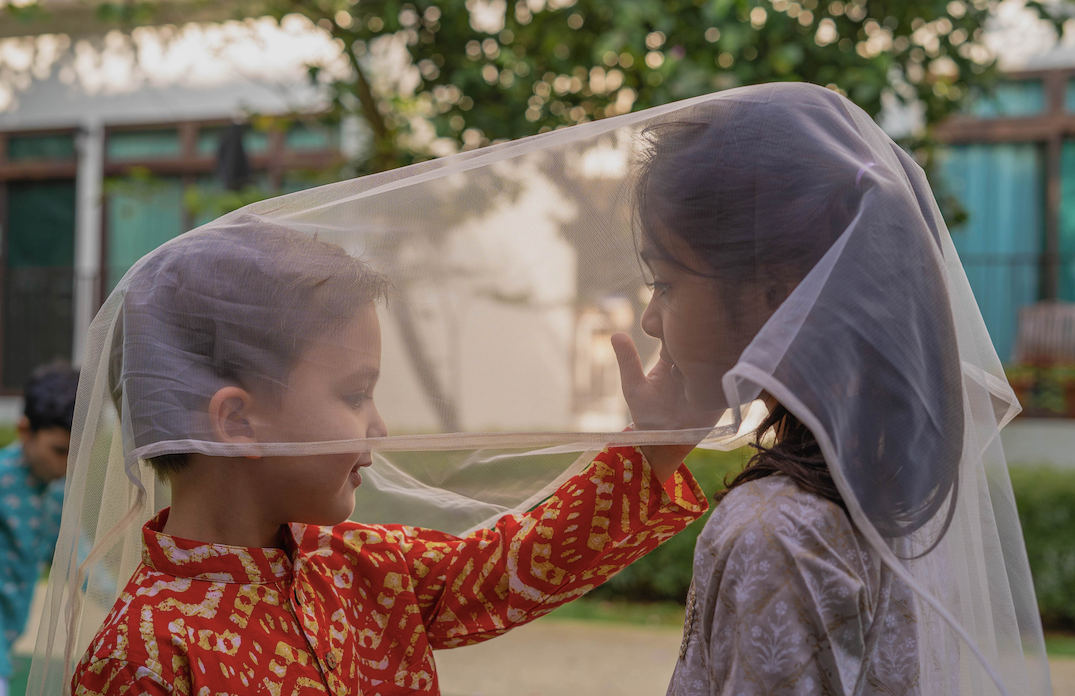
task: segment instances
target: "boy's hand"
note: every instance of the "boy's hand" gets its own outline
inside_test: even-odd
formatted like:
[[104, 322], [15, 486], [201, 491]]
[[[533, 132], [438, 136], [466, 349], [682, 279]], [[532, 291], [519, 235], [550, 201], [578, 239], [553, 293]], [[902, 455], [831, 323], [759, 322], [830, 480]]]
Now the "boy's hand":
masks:
[[[720, 412], [703, 412], [690, 405], [686, 399], [683, 387], [672, 375], [670, 363], [661, 358], [648, 374], [644, 373], [641, 359], [632, 339], [624, 333], [617, 333], [610, 338], [618, 361], [622, 387], [636, 430], [674, 430], [712, 427], [720, 417]], [[643, 452], [657, 476], [662, 482], [670, 478], [685, 457], [696, 446], [696, 442], [691, 444], [642, 446]]]

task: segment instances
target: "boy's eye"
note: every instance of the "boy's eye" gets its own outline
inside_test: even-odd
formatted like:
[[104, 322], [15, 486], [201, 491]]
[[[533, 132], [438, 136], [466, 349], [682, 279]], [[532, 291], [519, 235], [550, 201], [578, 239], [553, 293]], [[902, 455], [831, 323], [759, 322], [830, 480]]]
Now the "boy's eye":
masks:
[[357, 393], [350, 394], [344, 397], [345, 402], [353, 408], [358, 408], [365, 404], [368, 401], [372, 399], [372, 395], [368, 392], [363, 392]]

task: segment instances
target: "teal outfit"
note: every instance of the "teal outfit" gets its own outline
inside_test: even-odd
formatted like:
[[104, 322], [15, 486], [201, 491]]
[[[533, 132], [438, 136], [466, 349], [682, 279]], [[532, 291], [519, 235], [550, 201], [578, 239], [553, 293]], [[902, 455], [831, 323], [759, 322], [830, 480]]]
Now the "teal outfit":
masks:
[[21, 445], [17, 442], [0, 450], [0, 677], [7, 678], [12, 674], [11, 646], [25, 628], [36, 583], [41, 575], [43, 564], [52, 560], [58, 535], [62, 508], [63, 480], [47, 483], [34, 476], [23, 457]]

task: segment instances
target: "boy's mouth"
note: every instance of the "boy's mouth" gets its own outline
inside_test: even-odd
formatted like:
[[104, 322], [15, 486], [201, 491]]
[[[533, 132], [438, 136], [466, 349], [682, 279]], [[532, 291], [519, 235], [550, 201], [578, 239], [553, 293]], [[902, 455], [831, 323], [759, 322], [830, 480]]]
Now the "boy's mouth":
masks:
[[357, 488], [362, 482], [362, 477], [360, 471], [361, 468], [368, 466], [373, 462], [369, 461], [363, 461], [361, 460], [353, 465], [353, 466], [349, 473], [350, 482]]
[[360, 469], [372, 465], [372, 457], [367, 454], [361, 457], [353, 466], [350, 472], [349, 472], [352, 477], [358, 477], [359, 482], [361, 480]]

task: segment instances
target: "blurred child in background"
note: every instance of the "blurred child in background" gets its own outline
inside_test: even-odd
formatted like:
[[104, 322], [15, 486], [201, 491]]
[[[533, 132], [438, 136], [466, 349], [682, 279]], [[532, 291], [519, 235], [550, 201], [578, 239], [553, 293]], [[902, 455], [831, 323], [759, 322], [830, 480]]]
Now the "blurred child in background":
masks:
[[59, 531], [63, 491], [79, 371], [62, 362], [38, 368], [28, 380], [24, 389], [24, 411], [16, 426], [17, 439], [0, 451], [0, 696], [7, 696], [9, 679], [12, 673], [11, 647], [26, 625], [34, 589], [44, 564], [51, 561]]

